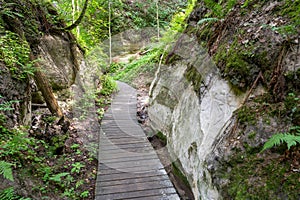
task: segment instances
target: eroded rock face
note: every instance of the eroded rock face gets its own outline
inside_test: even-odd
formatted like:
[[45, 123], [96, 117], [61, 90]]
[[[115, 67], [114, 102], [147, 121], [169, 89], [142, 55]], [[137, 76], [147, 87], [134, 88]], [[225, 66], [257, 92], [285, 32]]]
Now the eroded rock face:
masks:
[[15, 78], [13, 78], [11, 74], [9, 69], [0, 61], [0, 103], [3, 109], [3, 105], [9, 105], [8, 107], [13, 110], [6, 109], [0, 110], [0, 115], [2, 111], [4, 119], [0, 119], [0, 124], [4, 122], [5, 127], [12, 128], [15, 126], [23, 124], [25, 125], [29, 123], [31, 119], [31, 90], [28, 79], [22, 80]]
[[39, 57], [43, 72], [46, 74], [54, 90], [58, 90], [65, 89], [69, 87], [74, 83], [76, 75], [79, 69], [82, 59], [80, 55], [82, 55], [77, 47], [73, 46], [68, 39], [68, 35], [57, 36], [51, 35], [44, 35], [40, 42], [39, 49], [40, 50]]
[[[214, 159], [207, 156], [212, 152], [215, 141], [224, 131], [229, 124], [234, 111], [239, 107], [242, 101], [243, 97], [237, 97], [231, 90], [229, 84], [225, 80], [221, 78], [216, 67], [204, 50], [199, 50], [200, 47], [195, 46], [196, 42], [191, 42], [187, 45], [195, 44], [188, 53], [186, 48], [182, 57], [187, 59], [173, 66], [161, 66], [156, 78], [152, 84], [150, 100], [149, 116], [153, 127], [156, 131], [161, 131], [167, 136], [168, 142], [167, 147], [172, 157], [173, 161], [179, 160], [186, 174], [191, 186], [196, 199], [220, 199], [219, 191], [213, 186], [211, 177], [206, 164], [207, 159]], [[190, 59], [184, 56], [189, 54], [192, 55]], [[175, 53], [180, 54], [180, 52]]]

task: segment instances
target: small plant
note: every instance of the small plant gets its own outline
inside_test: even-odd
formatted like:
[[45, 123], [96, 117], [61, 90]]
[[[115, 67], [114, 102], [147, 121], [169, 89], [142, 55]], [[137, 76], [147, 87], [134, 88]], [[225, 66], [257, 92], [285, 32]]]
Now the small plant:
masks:
[[80, 173], [81, 168], [85, 167], [86, 166], [80, 163], [81, 162], [77, 162], [72, 164], [73, 168], [71, 169], [71, 173], [75, 173], [74, 172], [76, 173]]
[[54, 122], [56, 122], [54, 121], [58, 118], [55, 116], [47, 116], [43, 118], [43, 121], [47, 123], [48, 124], [52, 124]]
[[[297, 143], [300, 144], [300, 126], [294, 126], [296, 127], [291, 127], [289, 132], [283, 133], [279, 133], [272, 136], [264, 145], [262, 151], [264, 151], [275, 146], [278, 146], [283, 143], [286, 143], [287, 145], [288, 150], [293, 146], [297, 145]], [[290, 133], [293, 132], [294, 134]]]
[[81, 193], [80, 196], [80, 197], [85, 198], [89, 196], [89, 191], [85, 191]]
[[76, 149], [80, 147], [80, 145], [78, 144], [74, 144], [69, 147], [72, 149]]
[[52, 177], [49, 178], [49, 180], [59, 183], [62, 181], [61, 178], [66, 176], [70, 174], [66, 172], [63, 173], [60, 173], [52, 176]]
[[[14, 110], [14, 108], [12, 108], [12, 104], [14, 103], [18, 103], [20, 101], [14, 100], [10, 100], [12, 101], [5, 102], [0, 104], [0, 111], [7, 111]], [[2, 98], [1, 94], [0, 96], [0, 100]]]

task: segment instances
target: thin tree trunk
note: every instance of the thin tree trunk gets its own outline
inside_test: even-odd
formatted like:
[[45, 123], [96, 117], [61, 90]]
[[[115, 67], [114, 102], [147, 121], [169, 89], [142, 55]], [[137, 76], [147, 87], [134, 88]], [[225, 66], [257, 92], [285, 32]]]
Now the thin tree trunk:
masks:
[[109, 28], [109, 63], [111, 66], [112, 62], [112, 45], [111, 30], [111, 4], [110, 0], [109, 1], [109, 24], [108, 22]]
[[[48, 80], [45, 75], [41, 72], [39, 63], [38, 62], [34, 62], [35, 67], [36, 69], [34, 74], [34, 78], [38, 88], [41, 91], [45, 101], [46, 101], [47, 106], [51, 113], [56, 115], [60, 117], [64, 116], [63, 115], [62, 111], [59, 106], [55, 97], [54, 96], [52, 88], [48, 81]], [[32, 61], [36, 60], [35, 56], [31, 53], [30, 52], [30, 57], [31, 61]]]
[[158, 5], [159, 7], [158, 2], [160, 0], [156, 0], [156, 12], [157, 26], [157, 40], [159, 41], [160, 36], [160, 32], [159, 19], [159, 9]]
[[[78, 13], [80, 10], [80, 6], [79, 6], [81, 2], [82, 1], [77, 0], [76, 5], [76, 9]], [[78, 39], [80, 35], [80, 28], [78, 25], [76, 28], [76, 35]]]

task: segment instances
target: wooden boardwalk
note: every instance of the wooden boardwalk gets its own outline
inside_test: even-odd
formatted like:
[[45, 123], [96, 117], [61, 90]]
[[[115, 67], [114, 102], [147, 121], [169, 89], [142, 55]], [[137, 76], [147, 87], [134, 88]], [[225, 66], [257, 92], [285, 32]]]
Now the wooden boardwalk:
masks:
[[136, 90], [124, 83], [118, 82], [119, 90], [118, 94], [116, 95], [110, 108], [103, 118], [100, 135], [99, 156], [99, 162], [96, 186], [96, 200], [126, 199], [161, 200], [178, 200], [180, 199], [160, 161], [151, 145], [148, 141], [142, 129], [138, 124], [136, 117]]

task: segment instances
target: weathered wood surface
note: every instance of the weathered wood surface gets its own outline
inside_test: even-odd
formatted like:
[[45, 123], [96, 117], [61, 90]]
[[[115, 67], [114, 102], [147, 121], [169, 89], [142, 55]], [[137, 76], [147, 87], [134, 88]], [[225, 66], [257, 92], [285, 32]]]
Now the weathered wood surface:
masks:
[[136, 117], [136, 90], [124, 83], [118, 82], [119, 90], [118, 94], [116, 95], [110, 108], [103, 118], [100, 134], [99, 157], [99, 162], [96, 186], [96, 200], [126, 199], [173, 200], [180, 199], [159, 159], [138, 123]]

